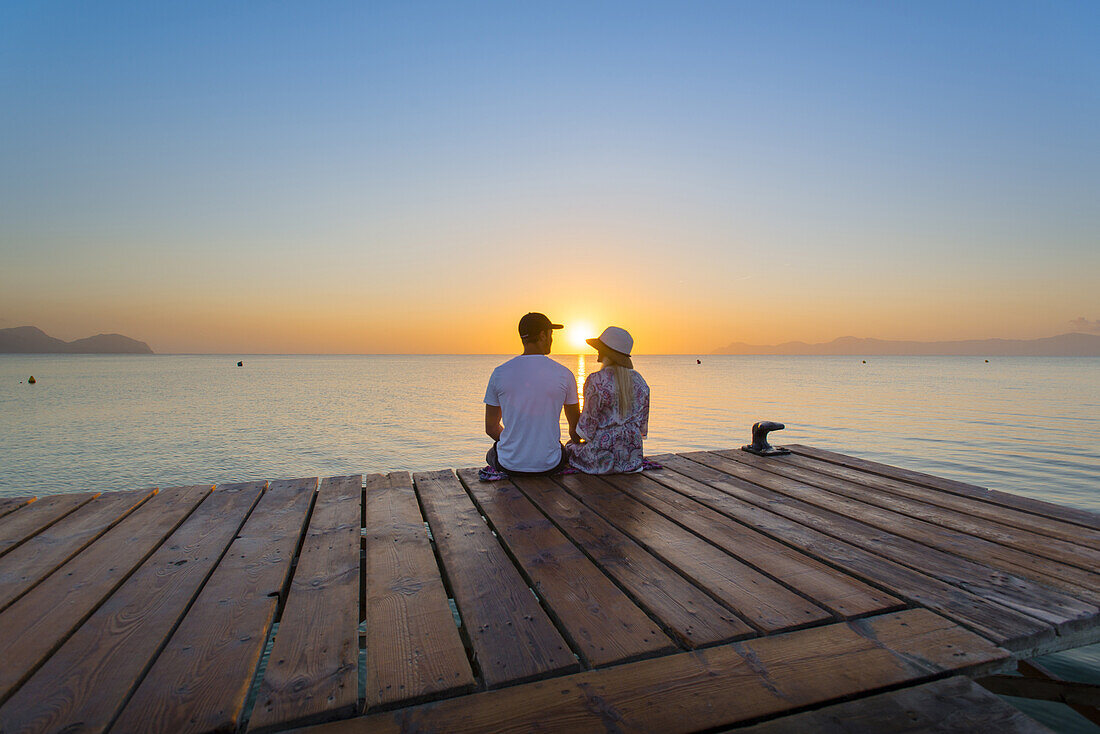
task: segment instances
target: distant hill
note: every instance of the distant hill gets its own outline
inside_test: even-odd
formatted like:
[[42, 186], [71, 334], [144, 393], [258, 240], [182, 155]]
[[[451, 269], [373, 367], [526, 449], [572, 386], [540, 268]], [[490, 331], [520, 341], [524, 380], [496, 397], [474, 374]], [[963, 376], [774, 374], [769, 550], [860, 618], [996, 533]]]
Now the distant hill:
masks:
[[881, 356], [898, 355], [1023, 356], [1100, 356], [1100, 335], [1068, 333], [1059, 336], [1029, 340], [986, 339], [980, 340], [925, 342], [911, 341], [897, 341], [851, 337], [842, 337], [826, 343], [788, 342], [776, 345], [753, 345], [737, 342], [716, 350], [711, 353], [726, 355], [816, 355]]
[[145, 343], [119, 334], [103, 334], [67, 342], [50, 336], [32, 325], [12, 328], [0, 329], [0, 353], [117, 354], [154, 354], [153, 350]]

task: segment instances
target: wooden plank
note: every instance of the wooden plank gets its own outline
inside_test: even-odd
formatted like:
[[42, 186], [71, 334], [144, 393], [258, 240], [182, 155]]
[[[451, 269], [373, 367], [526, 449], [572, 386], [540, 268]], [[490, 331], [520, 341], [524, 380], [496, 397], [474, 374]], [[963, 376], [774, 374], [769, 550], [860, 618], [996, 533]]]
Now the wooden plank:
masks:
[[647, 615], [574, 545], [509, 481], [480, 482], [475, 469], [459, 471], [460, 477], [493, 527], [532, 582], [534, 588], [585, 663], [592, 666], [604, 666], [642, 657], [676, 650], [675, 645]]
[[855, 579], [761, 533], [665, 487], [649, 477], [641, 474], [609, 475], [606, 480], [622, 491], [774, 578], [789, 585], [839, 616], [846, 618], [887, 611], [905, 605], [901, 600]]
[[[1100, 608], [1067, 594], [995, 568], [917, 542], [842, 514], [777, 493], [753, 484], [743, 483], [746, 492], [758, 495], [767, 508], [788, 518], [825, 532], [834, 537], [902, 564], [1055, 626], [1060, 636], [1088, 629], [1097, 624]], [[716, 464], [706, 455], [697, 455], [704, 465]], [[722, 469], [724, 465], [719, 463], [711, 468]]]
[[1100, 513], [1056, 504], [1029, 497], [981, 487], [916, 471], [888, 465], [817, 448], [796, 444], [787, 446], [795, 453], [885, 476], [1008, 507], [1060, 520], [1100, 531]]
[[105, 731], [133, 691], [231, 541], [261, 492], [261, 483], [217, 488], [195, 511], [103, 605], [0, 707], [0, 728], [4, 731]]
[[272, 481], [168, 643], [111, 728], [116, 731], [205, 732], [213, 731], [234, 732], [238, 728], [245, 701], [263, 650], [317, 486], [316, 478]]
[[757, 629], [768, 633], [831, 619], [832, 615], [763, 574], [615, 489], [598, 477], [582, 474], [562, 476], [559, 482], [580, 500], [690, 579]]
[[751, 627], [631, 539], [608, 523], [551, 480], [543, 478], [515, 479], [514, 484], [546, 514], [549, 518], [638, 604], [660, 622], [667, 631], [684, 646], [692, 648], [727, 641], [756, 633]]
[[454, 474], [449, 471], [414, 474], [414, 481], [467, 635], [486, 685], [490, 688], [559, 674], [578, 669], [578, 662], [524, 580], [486, 524]]
[[846, 702], [737, 729], [737, 734], [800, 734], [805, 731], [820, 734], [924, 734], [931, 731], [940, 734], [1052, 734], [1050, 730], [963, 676], [955, 677]]
[[406, 472], [366, 476], [365, 513], [365, 537], [366, 705], [369, 710], [400, 703], [421, 701], [473, 691], [476, 682], [448, 602], [448, 598], [417, 501], [410, 474]]
[[886, 559], [778, 514], [785, 511], [781, 503], [767, 500], [758, 493], [759, 489], [723, 473], [676, 455], [661, 455], [654, 458], [667, 468], [648, 474], [659, 482], [718, 511], [787, 543], [913, 603], [930, 608], [975, 630], [999, 644], [1020, 647], [1052, 639], [1055, 633], [1051, 626], [917, 571], [899, 563]]
[[991, 692], [1002, 695], [1057, 702], [1077, 707], [1094, 708], [1100, 705], [1100, 685], [1074, 681], [1055, 680], [1033, 677], [1026, 677], [1007, 675], [994, 675], [979, 678], [977, 683]]
[[[1050, 559], [1088, 571], [1100, 566], [1100, 550], [1008, 525], [967, 512], [938, 506], [922, 500], [899, 495], [885, 486], [865, 485], [806, 468], [788, 461], [788, 457], [758, 457], [739, 450], [715, 452], [715, 454], [861, 502], [1023, 551], [1028, 554]], [[1091, 531], [1077, 527], [1078, 531], [1083, 538]], [[1100, 575], [1095, 579], [1100, 586]]]
[[0, 667], [0, 701], [5, 700], [16, 687], [22, 684], [69, 635], [138, 567], [211, 491], [211, 485], [166, 489], [145, 503], [68, 563], [0, 614], [0, 658], [5, 661]]
[[102, 494], [98, 492], [80, 493], [55, 495], [43, 498], [23, 508], [20, 512], [12, 513], [0, 519], [0, 557], [9, 552], [53, 523]]
[[34, 496], [19, 497], [0, 498], [0, 517], [5, 516], [16, 510], [26, 506], [38, 499]]
[[[1020, 660], [1017, 664], [1017, 670], [1024, 676], [1032, 678], [1053, 681], [1062, 681], [1063, 679], [1041, 664], [1034, 660]], [[1098, 726], [1100, 726], [1100, 707], [1094, 706], [1084, 706], [1070, 703], [1069, 706], [1076, 712]]]
[[706, 452], [692, 452], [682, 456], [759, 486], [859, 520], [930, 547], [936, 548], [1064, 590], [1091, 603], [1100, 603], [1100, 575], [1046, 559], [970, 535], [828, 492], [819, 488], [775, 474], [754, 464], [751, 460], [733, 460]]
[[51, 525], [0, 558], [0, 611], [5, 608], [90, 544], [120, 520], [156, 493], [155, 489], [127, 492], [112, 492], [101, 495]]
[[895, 614], [785, 633], [723, 646], [662, 657], [384, 713], [305, 730], [317, 734], [408, 732], [565, 731], [573, 733], [617, 731], [690, 732], [731, 725], [801, 707], [878, 691], [888, 686], [921, 681], [952, 671], [984, 670], [1005, 660], [1008, 653], [925, 610], [909, 610]]
[[[814, 472], [911, 499], [956, 511], [970, 517], [976, 517], [1013, 528], [1029, 531], [1077, 545], [1084, 545], [1094, 549], [1100, 549], [1100, 532], [1052, 518], [912, 483], [797, 454], [791, 454], [783, 457], [776, 457], [780, 463], [789, 464]], [[723, 451], [719, 451], [719, 455], [728, 455]]]
[[360, 564], [359, 560], [362, 484], [361, 475], [326, 478], [322, 480], [264, 676], [249, 723], [249, 731], [264, 731], [349, 716], [356, 712], [358, 701], [357, 673]]

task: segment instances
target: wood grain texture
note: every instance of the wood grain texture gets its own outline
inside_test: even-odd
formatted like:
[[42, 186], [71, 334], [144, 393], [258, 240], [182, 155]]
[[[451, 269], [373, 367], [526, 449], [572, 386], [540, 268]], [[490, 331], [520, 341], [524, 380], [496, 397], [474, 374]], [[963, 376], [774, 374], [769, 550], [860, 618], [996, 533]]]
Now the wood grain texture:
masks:
[[366, 477], [365, 511], [366, 691], [366, 709], [465, 693], [473, 690], [476, 682], [454, 619], [409, 474], [401, 472]]
[[162, 490], [56, 572], [0, 614], [0, 658], [5, 662], [0, 667], [0, 703], [19, 685], [138, 567], [211, 491], [211, 486], [194, 486]]
[[0, 518], [1, 518], [19, 509], [28, 505], [36, 500], [37, 496], [26, 496], [20, 497], [0, 498]]
[[0, 729], [6, 733], [64, 730], [68, 732], [104, 732], [125, 703], [234, 536], [261, 492], [261, 484], [220, 488], [210, 494], [195, 511], [103, 605], [0, 708]]
[[324, 478], [321, 483], [269, 660], [248, 727], [249, 731], [262, 731], [349, 716], [356, 712], [358, 701], [357, 671], [360, 564], [359, 559], [362, 483], [362, 475]]
[[233, 732], [238, 729], [244, 704], [263, 650], [317, 486], [317, 479], [272, 481], [173, 635], [113, 725], [115, 732]]
[[1056, 504], [1028, 497], [986, 488], [903, 468], [888, 465], [839, 453], [802, 445], [796, 444], [788, 446], [795, 453], [829, 462], [859, 469], [863, 471], [897, 479], [1015, 509], [1080, 525], [1095, 530], [1100, 530], [1100, 513]]
[[806, 483], [776, 474], [752, 460], [762, 458], [740, 451], [750, 459], [730, 459], [706, 452], [691, 452], [682, 456], [748, 482], [796, 499], [851, 517], [889, 532], [941, 550], [1061, 589], [1079, 598], [1100, 604], [1100, 574], [1063, 564], [971, 535], [835, 494]]
[[617, 490], [598, 477], [580, 474], [562, 476], [559, 482], [581, 501], [600, 514], [611, 523], [686, 576], [757, 629], [768, 633], [831, 619], [832, 615], [763, 574]]
[[58, 520], [99, 496], [100, 492], [81, 493], [54, 495], [43, 498], [28, 505], [18, 512], [14, 512], [0, 519], [0, 556], [4, 555]]
[[1015, 611], [990, 602], [981, 597], [832, 537], [825, 533], [782, 516], [783, 504], [764, 498], [750, 485], [714, 469], [675, 455], [655, 456], [667, 468], [649, 473], [655, 480], [718, 511], [768, 534], [915, 604], [927, 607], [978, 631], [999, 644], [1021, 647], [1054, 638], [1053, 627]]
[[[952, 510], [971, 518], [980, 518], [995, 524], [1028, 531], [1074, 544], [1100, 550], [1100, 530], [1094, 530], [1041, 515], [960, 495], [912, 483], [797, 454], [792, 454], [778, 458], [779, 462], [861, 485], [882, 492], [887, 492], [898, 496]], [[725, 451], [716, 453], [727, 455]]]
[[483, 680], [489, 688], [560, 674], [578, 669], [579, 665], [571, 650], [485, 522], [452, 471], [413, 474], [418, 493]]
[[737, 734], [801, 734], [808, 731], [817, 734], [925, 734], [929, 732], [940, 734], [1053, 734], [1050, 730], [962, 675], [892, 692], [884, 693], [773, 720], [752, 726], [736, 729]]
[[925, 610], [909, 610], [892, 615], [807, 629], [701, 650], [668, 656], [395, 711], [310, 729], [313, 734], [396, 732], [517, 732], [540, 731], [596, 732], [616, 731], [689, 732], [726, 726], [795, 708], [878, 691], [887, 686], [921, 681], [951, 671], [983, 670], [1005, 659], [1008, 653]]
[[[1062, 634], [1078, 631], [1096, 623], [1100, 610], [1094, 605], [1038, 583], [898, 535], [874, 525], [867, 524], [848, 514], [826, 510], [821, 507], [753, 484], [743, 483], [741, 496], [756, 501], [771, 511], [864, 549], [961, 588], [1052, 625]], [[726, 465], [711, 461], [706, 454], [689, 454], [703, 463], [719, 470]]]
[[777, 541], [670, 489], [641, 473], [607, 476], [607, 481], [625, 493], [776, 579], [813, 599], [821, 606], [844, 618], [885, 611], [904, 606], [904, 602]]
[[604, 666], [658, 653], [675, 651], [676, 646], [645, 613], [575, 546], [509, 481], [479, 482], [477, 470], [468, 469], [458, 472], [460, 477], [515, 558], [531, 580], [533, 586], [586, 664], [593, 666]]
[[[1090, 571], [1100, 566], [1100, 550], [1088, 546], [1090, 530], [1074, 526], [1081, 543], [1071, 542], [1000, 522], [996, 518], [982, 517], [962, 508], [946, 508], [919, 498], [905, 496], [887, 486], [888, 480], [874, 477], [865, 484], [838, 477], [793, 462], [806, 461], [797, 456], [788, 462], [789, 457], [763, 458], [739, 450], [714, 453], [860, 502], [1016, 549], [1037, 557], [1045, 558]], [[1037, 523], [1045, 518], [1035, 517]]]
[[90, 544], [113, 525], [157, 492], [151, 489], [131, 492], [114, 492], [101, 495], [51, 525], [0, 558], [0, 611], [5, 608]]
[[643, 608], [649, 611], [680, 644], [690, 648], [712, 644], [755, 634], [754, 629], [579, 501], [550, 479], [540, 478], [515, 479], [514, 484], [537, 506], [587, 555]]

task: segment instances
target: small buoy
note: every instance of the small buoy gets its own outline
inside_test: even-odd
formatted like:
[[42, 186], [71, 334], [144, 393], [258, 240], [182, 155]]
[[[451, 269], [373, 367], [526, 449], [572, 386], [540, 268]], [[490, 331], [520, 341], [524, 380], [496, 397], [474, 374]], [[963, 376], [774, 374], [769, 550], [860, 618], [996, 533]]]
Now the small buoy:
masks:
[[866, 360], [862, 360], [862, 363], [865, 364], [867, 363]]
[[697, 364], [701, 364], [701, 360], [697, 359]]
[[243, 361], [238, 361], [237, 364], [238, 367], [242, 367], [243, 365]]
[[987, 359], [986, 358], [985, 363], [989, 363], [989, 360]]
[[27, 380], [28, 384], [36, 384], [36, 380], [32, 374]]

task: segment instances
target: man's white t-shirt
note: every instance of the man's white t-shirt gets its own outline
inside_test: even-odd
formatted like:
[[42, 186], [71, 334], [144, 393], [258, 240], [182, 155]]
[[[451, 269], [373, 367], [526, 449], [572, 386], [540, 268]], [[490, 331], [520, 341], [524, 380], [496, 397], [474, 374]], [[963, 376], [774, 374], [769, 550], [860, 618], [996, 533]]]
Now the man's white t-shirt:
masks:
[[561, 462], [561, 445], [560, 416], [563, 406], [579, 403], [576, 379], [569, 369], [544, 355], [520, 355], [497, 367], [491, 375], [484, 400], [486, 404], [501, 407], [504, 428], [497, 445], [497, 458], [504, 468], [524, 472], [540, 472], [552, 469]]

